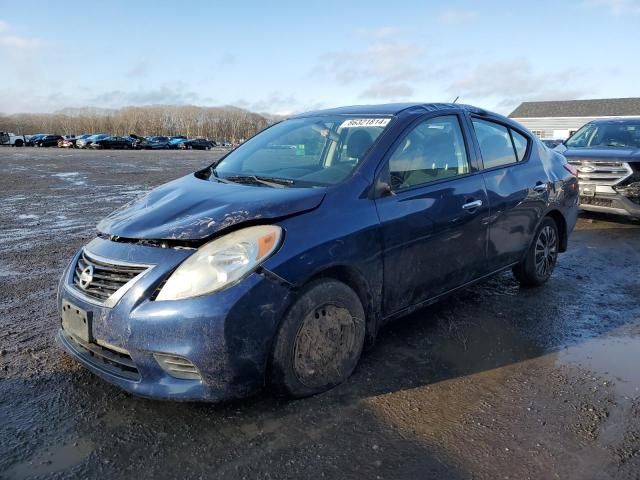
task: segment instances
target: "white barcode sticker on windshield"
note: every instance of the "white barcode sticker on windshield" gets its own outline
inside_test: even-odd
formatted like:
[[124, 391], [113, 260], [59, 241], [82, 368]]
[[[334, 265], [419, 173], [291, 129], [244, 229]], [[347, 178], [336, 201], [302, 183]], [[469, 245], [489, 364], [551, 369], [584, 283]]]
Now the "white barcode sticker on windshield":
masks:
[[390, 119], [388, 118], [363, 118], [359, 119], [350, 119], [343, 122], [340, 126], [340, 128], [369, 127], [385, 127], [389, 123]]

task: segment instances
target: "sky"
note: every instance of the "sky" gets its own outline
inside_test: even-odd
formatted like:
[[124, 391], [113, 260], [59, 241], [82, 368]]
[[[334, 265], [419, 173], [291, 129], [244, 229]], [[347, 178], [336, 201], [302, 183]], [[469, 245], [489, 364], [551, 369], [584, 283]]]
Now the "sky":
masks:
[[431, 1], [427, 0], [257, 1], [111, 1], [101, 4], [71, 1], [0, 0], [0, 113], [52, 112], [69, 107], [119, 108], [123, 106], [160, 104], [213, 106], [233, 105], [259, 112], [287, 114], [332, 106], [414, 101], [422, 102], [459, 101], [507, 114], [522, 101], [640, 96], [640, 62], [637, 55], [640, 0], [469, 0]]

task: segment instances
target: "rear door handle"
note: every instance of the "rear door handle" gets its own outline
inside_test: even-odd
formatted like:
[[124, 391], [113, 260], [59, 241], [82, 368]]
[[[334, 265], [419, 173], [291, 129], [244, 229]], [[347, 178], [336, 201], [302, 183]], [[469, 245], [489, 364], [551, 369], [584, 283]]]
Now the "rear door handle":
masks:
[[467, 210], [471, 210], [475, 209], [479, 207], [483, 204], [482, 200], [476, 200], [464, 204], [462, 205], [462, 209]]
[[545, 183], [539, 182], [533, 187], [533, 188], [534, 191], [539, 192], [544, 192], [547, 190], [547, 186]]

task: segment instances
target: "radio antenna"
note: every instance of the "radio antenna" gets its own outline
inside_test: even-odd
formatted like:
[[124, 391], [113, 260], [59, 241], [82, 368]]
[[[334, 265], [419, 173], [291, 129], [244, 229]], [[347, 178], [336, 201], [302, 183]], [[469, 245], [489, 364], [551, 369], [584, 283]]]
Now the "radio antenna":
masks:
[[454, 104], [458, 101], [459, 97], [460, 96], [456, 96], [456, 97], [453, 101], [452, 103]]

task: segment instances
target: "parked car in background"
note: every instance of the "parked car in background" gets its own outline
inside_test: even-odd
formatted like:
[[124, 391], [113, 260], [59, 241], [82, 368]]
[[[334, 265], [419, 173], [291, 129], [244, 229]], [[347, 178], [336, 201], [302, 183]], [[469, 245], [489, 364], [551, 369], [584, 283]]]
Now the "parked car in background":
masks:
[[564, 140], [560, 139], [541, 139], [542, 143], [549, 148], [553, 149], [562, 144]]
[[[510, 268], [523, 286], [541, 286], [551, 277], [559, 253], [565, 251], [577, 217], [578, 184], [573, 169], [560, 154], [545, 147], [524, 126], [502, 116], [459, 104], [394, 104], [340, 108], [302, 114], [271, 126], [208, 167], [164, 185], [114, 212], [97, 225], [99, 235], [75, 254], [59, 282], [60, 341], [68, 353], [100, 377], [134, 394], [168, 399], [216, 401], [249, 395], [267, 385], [296, 398], [326, 391], [351, 376], [366, 342], [372, 343], [381, 325], [466, 286]], [[274, 149], [270, 146], [296, 144], [296, 149]]]
[[171, 148], [170, 141], [169, 137], [163, 136], [150, 136], [152, 137], [147, 137], [136, 145], [136, 148], [143, 149], [167, 149]]
[[76, 136], [66, 136], [58, 142], [58, 147], [63, 148], [76, 148], [76, 142], [81, 139], [85, 139], [91, 136], [91, 134], [82, 134], [84, 135]]
[[132, 148], [132, 140], [130, 137], [114, 136], [107, 136], [106, 138], [98, 139], [92, 142], [89, 146], [89, 148], [96, 149], [128, 149]]
[[37, 141], [41, 138], [47, 136], [47, 134], [34, 134], [32, 135], [27, 137], [26, 147], [27, 146], [34, 146], [36, 141]]
[[201, 139], [188, 139], [183, 141], [176, 146], [180, 149], [190, 149], [209, 150], [216, 145], [215, 143], [209, 140], [200, 138]]
[[6, 132], [0, 132], [0, 145], [19, 147], [25, 146], [28, 141], [28, 137], [24, 135], [18, 135], [14, 133]]
[[180, 144], [187, 141], [189, 139], [183, 138], [170, 138], [169, 143], [169, 148], [172, 149], [178, 149]]
[[64, 138], [59, 135], [43, 135], [38, 138], [32, 142], [34, 147], [49, 147], [58, 146], [58, 141]]
[[27, 145], [29, 141], [29, 135], [18, 135], [14, 133], [6, 132], [0, 132], [0, 145], [6, 145], [12, 147], [23, 147]]
[[592, 121], [584, 126], [557, 148], [577, 170], [580, 183], [580, 205], [583, 210], [611, 213], [640, 219], [640, 118], [629, 118], [625, 119], [604, 119]]
[[132, 143], [132, 148], [138, 148], [139, 143], [143, 141], [144, 141], [144, 137], [136, 135], [137, 134], [130, 134], [129, 133], [128, 138], [130, 138]]
[[79, 139], [76, 142], [76, 148], [81, 148], [79, 149], [87, 148], [95, 141], [104, 139], [105, 138], [109, 137], [109, 135], [105, 134], [94, 134], [85, 138]]

